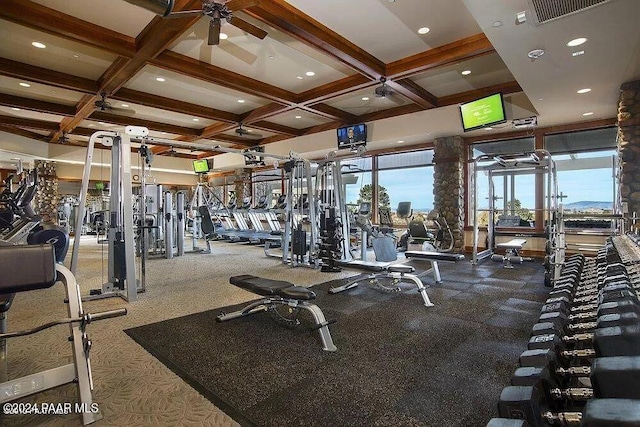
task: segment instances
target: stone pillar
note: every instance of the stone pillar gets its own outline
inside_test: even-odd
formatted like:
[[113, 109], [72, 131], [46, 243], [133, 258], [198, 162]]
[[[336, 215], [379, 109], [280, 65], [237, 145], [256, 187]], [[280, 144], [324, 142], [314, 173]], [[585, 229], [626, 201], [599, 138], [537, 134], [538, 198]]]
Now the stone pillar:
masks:
[[435, 210], [444, 216], [452, 231], [454, 239], [454, 252], [460, 252], [464, 250], [464, 174], [465, 169], [464, 158], [464, 143], [461, 136], [449, 137], [434, 139], [434, 186], [433, 190]]
[[56, 167], [55, 162], [36, 160], [33, 167], [37, 170], [38, 177], [37, 190], [34, 200], [34, 211], [42, 217], [43, 222], [47, 222], [57, 224], [58, 220], [57, 212], [58, 198], [58, 181], [56, 173]]
[[640, 80], [636, 81], [628, 82], [622, 85], [619, 100], [618, 117], [618, 151], [621, 162], [621, 182], [620, 193], [622, 201], [628, 203], [629, 211], [630, 215], [635, 212], [637, 216], [640, 216]]
[[238, 206], [241, 206], [245, 197], [251, 197], [251, 177], [252, 169], [248, 168], [236, 169], [234, 184], [234, 188], [237, 199]]

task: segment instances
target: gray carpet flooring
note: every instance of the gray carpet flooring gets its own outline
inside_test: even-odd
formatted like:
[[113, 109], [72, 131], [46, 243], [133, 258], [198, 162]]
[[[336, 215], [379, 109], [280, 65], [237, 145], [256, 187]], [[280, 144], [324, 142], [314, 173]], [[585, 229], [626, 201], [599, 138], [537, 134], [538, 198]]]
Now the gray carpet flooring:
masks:
[[[329, 318], [338, 320], [330, 328], [338, 349], [336, 353], [322, 352], [316, 332], [309, 332], [304, 326], [288, 330], [264, 313], [220, 324], [215, 322], [215, 315], [236, 309], [243, 305], [216, 309], [129, 329], [127, 333], [178, 375], [241, 424], [267, 426], [418, 426], [483, 426], [493, 416], [501, 389], [506, 386], [516, 366], [518, 356], [526, 347], [530, 330], [549, 291], [542, 286], [543, 269], [539, 263], [526, 263], [511, 270], [503, 269], [500, 264], [488, 261], [472, 267], [468, 262], [441, 265], [444, 283], [435, 285], [430, 275], [425, 274], [423, 280], [433, 285], [427, 290], [436, 307], [426, 308], [416, 290], [407, 284], [401, 293], [385, 293], [365, 285], [337, 295], [326, 294], [329, 287], [341, 282], [337, 279], [313, 287], [318, 296], [316, 302]], [[425, 268], [423, 263], [411, 261], [416, 268]]]

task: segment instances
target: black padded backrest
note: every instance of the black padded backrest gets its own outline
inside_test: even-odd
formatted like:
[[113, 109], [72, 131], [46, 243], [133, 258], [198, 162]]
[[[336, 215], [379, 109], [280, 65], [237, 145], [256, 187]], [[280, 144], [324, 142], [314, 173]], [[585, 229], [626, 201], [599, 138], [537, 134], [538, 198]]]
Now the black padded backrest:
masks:
[[415, 238], [428, 238], [433, 237], [429, 233], [423, 221], [419, 220], [412, 220], [409, 224], [410, 235]]
[[393, 227], [393, 223], [391, 217], [391, 212], [390, 208], [386, 207], [379, 207], [378, 211], [379, 213], [379, 222], [381, 226], [392, 227]]
[[203, 205], [198, 208], [201, 218], [201, 228], [203, 233], [208, 236], [214, 233], [215, 229], [209, 211], [207, 207]]
[[51, 287], [56, 281], [55, 256], [53, 245], [48, 244], [41, 245], [30, 245], [0, 246], [0, 287], [0, 294], [20, 292]]
[[411, 202], [399, 202], [397, 208], [396, 213], [399, 218], [408, 218], [412, 215]]

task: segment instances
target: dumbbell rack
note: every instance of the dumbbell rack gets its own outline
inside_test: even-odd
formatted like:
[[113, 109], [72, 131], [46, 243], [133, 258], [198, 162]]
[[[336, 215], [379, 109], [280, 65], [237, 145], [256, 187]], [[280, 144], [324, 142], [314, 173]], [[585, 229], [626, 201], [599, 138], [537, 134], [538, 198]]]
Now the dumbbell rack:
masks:
[[513, 375], [510, 386], [503, 389], [498, 406], [499, 418], [491, 419], [487, 427], [521, 426], [580, 425], [601, 426], [640, 425], [640, 301], [637, 296], [640, 291], [640, 239], [637, 235], [611, 236], [595, 257], [587, 258], [580, 254], [572, 256], [563, 263], [562, 271], [542, 309], [539, 321], [534, 326], [527, 350], [519, 358], [520, 366]]

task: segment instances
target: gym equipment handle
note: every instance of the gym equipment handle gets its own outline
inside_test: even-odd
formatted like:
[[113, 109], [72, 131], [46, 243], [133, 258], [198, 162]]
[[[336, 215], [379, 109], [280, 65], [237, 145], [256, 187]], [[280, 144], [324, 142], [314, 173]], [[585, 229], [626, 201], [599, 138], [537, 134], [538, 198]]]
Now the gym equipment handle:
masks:
[[86, 314], [80, 317], [66, 318], [46, 323], [31, 329], [0, 334], [0, 340], [22, 336], [31, 335], [54, 326], [76, 322], [82, 322], [87, 324], [93, 321], [122, 316], [127, 314], [127, 310], [125, 308], [121, 309], [113, 310], [91, 314]]

